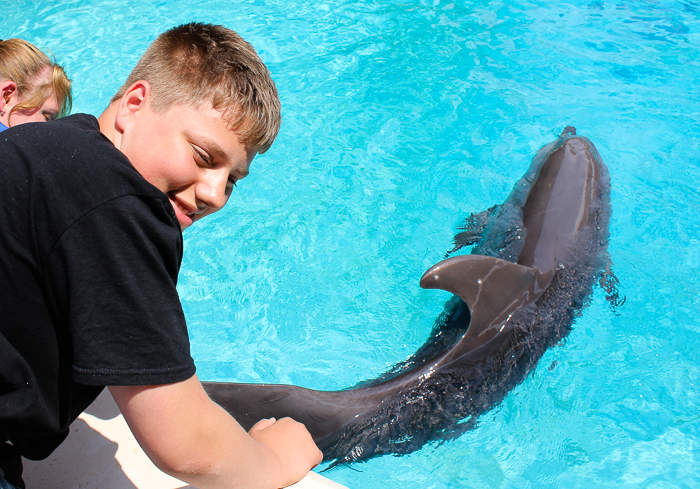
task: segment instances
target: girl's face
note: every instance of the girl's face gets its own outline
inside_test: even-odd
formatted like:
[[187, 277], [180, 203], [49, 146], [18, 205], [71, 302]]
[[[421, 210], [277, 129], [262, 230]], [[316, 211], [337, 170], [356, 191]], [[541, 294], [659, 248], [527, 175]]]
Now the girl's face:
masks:
[[[22, 96], [18, 92], [16, 83], [10, 80], [1, 80], [0, 85], [0, 122], [8, 127], [29, 122], [44, 122], [50, 120], [55, 119], [59, 113], [60, 107], [58, 100], [53, 90], [40, 106], [27, 109], [18, 109], [12, 112], [12, 108], [23, 101]], [[50, 70], [47, 66], [46, 77], [37, 83], [50, 83]]]

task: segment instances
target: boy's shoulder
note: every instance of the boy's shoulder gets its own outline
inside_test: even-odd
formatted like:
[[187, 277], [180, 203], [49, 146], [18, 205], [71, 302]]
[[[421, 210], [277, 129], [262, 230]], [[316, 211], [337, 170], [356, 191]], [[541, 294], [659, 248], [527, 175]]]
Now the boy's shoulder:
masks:
[[131, 164], [126, 156], [108, 139], [101, 132], [97, 119], [90, 115], [78, 114], [49, 122], [22, 124], [6, 138], [0, 136], [0, 152], [3, 156], [3, 164], [0, 168], [0, 192], [6, 197], [0, 201], [0, 214], [12, 207], [24, 209], [21, 213], [14, 212], [15, 218], [21, 220], [26, 212], [34, 213], [34, 221], [44, 223], [49, 229], [45, 229], [42, 235], [57, 237], [84, 216], [102, 209], [107, 212], [105, 205], [124, 205], [128, 202], [143, 202], [140, 219], [172, 223], [172, 228], [176, 228], [177, 219], [165, 195], [147, 181]]
[[87, 114], [75, 114], [69, 116], [47, 122], [37, 122], [18, 125], [11, 128], [3, 134], [0, 143], [9, 143], [14, 145], [29, 146], [40, 146], [48, 140], [56, 140], [60, 145], [71, 143], [74, 139], [70, 135], [80, 135], [84, 136], [90, 133], [99, 132], [99, 125], [97, 120], [94, 116]]
[[30, 165], [35, 171], [40, 171], [42, 166], [49, 166], [55, 171], [62, 166], [78, 165], [83, 158], [119, 158], [120, 152], [100, 132], [98, 121], [94, 116], [86, 114], [76, 114], [67, 117], [47, 122], [28, 123], [15, 126], [4, 132], [0, 138], [0, 146], [9, 161], [21, 160]]
[[75, 191], [101, 187], [103, 195], [107, 198], [125, 193], [150, 194], [153, 188], [135, 169], [124, 154], [107, 138], [102, 134], [98, 121], [94, 116], [86, 114], [75, 114], [55, 121], [23, 124], [12, 128], [7, 137], [0, 138], [2, 153], [6, 155], [8, 171], [14, 167], [17, 173], [27, 172], [30, 180], [38, 184], [48, 186], [43, 190], [48, 191], [61, 189], [64, 195], [71, 195], [66, 193], [67, 187]]

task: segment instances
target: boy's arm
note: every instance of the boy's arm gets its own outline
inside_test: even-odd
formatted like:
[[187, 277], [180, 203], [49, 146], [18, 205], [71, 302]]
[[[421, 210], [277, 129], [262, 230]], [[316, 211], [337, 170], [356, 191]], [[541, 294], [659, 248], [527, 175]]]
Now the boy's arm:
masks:
[[304, 426], [286, 417], [278, 421], [264, 420], [255, 425], [248, 433], [222, 408], [209, 399], [196, 375], [180, 383], [157, 386], [111, 386], [110, 391], [137, 441], [157, 467], [169, 474], [201, 489], [216, 488], [268, 488], [275, 489], [289, 485], [297, 481], [322, 460], [322, 455]]

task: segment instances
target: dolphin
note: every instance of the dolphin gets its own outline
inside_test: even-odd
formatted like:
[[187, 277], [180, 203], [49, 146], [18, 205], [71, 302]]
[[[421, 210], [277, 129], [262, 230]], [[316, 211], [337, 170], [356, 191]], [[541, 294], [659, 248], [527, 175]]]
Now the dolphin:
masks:
[[383, 454], [401, 454], [415, 451], [429, 441], [452, 438], [475, 426], [478, 416], [495, 406], [534, 369], [547, 348], [558, 343], [568, 334], [575, 318], [590, 297], [596, 279], [602, 283], [612, 304], [621, 305], [607, 255], [610, 186], [608, 171], [592, 142], [576, 134], [574, 127], [567, 127], [558, 139], [540, 149], [530, 167], [503, 204], [470, 216], [455, 237], [455, 245], [448, 256], [470, 245], [472, 253], [449, 257], [426, 271], [419, 283], [425, 289], [443, 289], [454, 294], [437, 320], [429, 339], [415, 354], [380, 377], [341, 391], [319, 391], [296, 386], [203, 382], [206, 392], [247, 430], [262, 418], [289, 416], [305, 425], [328, 461], [335, 464], [359, 461]]

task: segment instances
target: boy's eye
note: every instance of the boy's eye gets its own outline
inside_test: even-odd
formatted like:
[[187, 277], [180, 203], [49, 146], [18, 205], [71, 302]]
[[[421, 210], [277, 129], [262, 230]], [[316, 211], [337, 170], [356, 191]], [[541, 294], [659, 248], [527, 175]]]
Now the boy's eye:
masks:
[[228, 181], [228, 185], [230, 188], [237, 187], [237, 180], [235, 177], [231, 176]]
[[197, 149], [193, 149], [198, 157], [201, 161], [203, 163], [208, 166], [211, 166], [211, 159], [209, 155]]

